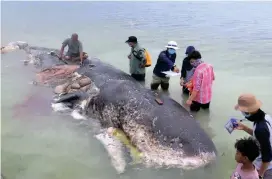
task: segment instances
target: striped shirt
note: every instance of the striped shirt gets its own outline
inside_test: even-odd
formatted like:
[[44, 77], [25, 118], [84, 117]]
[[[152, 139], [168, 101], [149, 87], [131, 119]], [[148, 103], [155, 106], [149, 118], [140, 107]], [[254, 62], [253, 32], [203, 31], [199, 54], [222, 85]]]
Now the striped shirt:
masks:
[[195, 70], [193, 77], [193, 90], [198, 92], [194, 100], [192, 100], [202, 104], [206, 104], [210, 102], [211, 101], [212, 93], [212, 85], [214, 78], [214, 73], [212, 65], [202, 62], [204, 63], [199, 64]]
[[[259, 170], [261, 166], [262, 162], [270, 162], [268, 167], [267, 170], [272, 169], [272, 134], [272, 120], [271, 116], [261, 111], [257, 111], [259, 112], [256, 114], [260, 116], [258, 113], [263, 113], [264, 115], [264, 119], [257, 119], [260, 121], [254, 122], [253, 129], [253, 135], [258, 141], [260, 145], [261, 151], [259, 156], [255, 159], [254, 163], [255, 167]], [[252, 118], [254, 117], [256, 116], [252, 116]]]

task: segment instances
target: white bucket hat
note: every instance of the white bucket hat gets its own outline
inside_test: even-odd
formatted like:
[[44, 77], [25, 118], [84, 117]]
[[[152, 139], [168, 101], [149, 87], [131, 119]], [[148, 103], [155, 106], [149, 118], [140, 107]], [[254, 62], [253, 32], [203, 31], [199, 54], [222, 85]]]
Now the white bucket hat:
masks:
[[167, 45], [167, 46], [164, 47], [168, 48], [172, 48], [176, 50], [179, 49], [177, 43], [174, 41], [169, 41]]

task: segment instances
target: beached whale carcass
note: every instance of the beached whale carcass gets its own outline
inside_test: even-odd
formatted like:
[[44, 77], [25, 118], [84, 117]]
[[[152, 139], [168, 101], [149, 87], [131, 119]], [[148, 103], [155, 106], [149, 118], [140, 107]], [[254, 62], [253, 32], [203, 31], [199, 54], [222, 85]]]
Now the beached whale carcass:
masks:
[[[84, 91], [79, 94], [75, 91], [62, 96], [68, 99], [67, 95], [71, 95], [79, 98], [73, 98], [73, 102], [78, 102], [85, 100], [86, 104], [83, 110], [83, 114], [99, 120], [104, 128], [113, 127], [122, 129], [132, 142], [143, 154], [143, 162], [151, 166], [162, 166], [183, 168], [190, 169], [194, 169], [208, 164], [215, 160], [216, 156], [216, 149], [212, 141], [200, 126], [189, 113], [189, 112], [178, 103], [169, 97], [162, 95], [163, 105], [157, 105], [154, 95], [152, 91], [144, 87], [127, 74], [112, 66], [104, 63], [97, 59], [91, 59], [91, 66], [87, 63], [83, 66], [74, 70], [79, 74], [90, 79], [92, 84], [100, 90], [96, 95], [89, 97], [81, 97]], [[51, 67], [57, 64], [61, 64], [57, 57], [52, 56], [48, 52], [52, 49], [38, 48], [33, 48], [47, 53], [39, 53], [40, 64], [49, 64], [48, 61], [52, 62]], [[65, 83], [71, 84], [73, 80], [68, 80], [61, 82], [58, 85]], [[72, 79], [77, 77], [70, 77]]]

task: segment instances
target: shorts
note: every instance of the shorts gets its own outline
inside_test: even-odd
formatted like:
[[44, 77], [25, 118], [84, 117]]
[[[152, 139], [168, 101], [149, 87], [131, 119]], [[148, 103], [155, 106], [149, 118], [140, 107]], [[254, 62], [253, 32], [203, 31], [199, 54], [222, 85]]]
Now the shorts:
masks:
[[182, 89], [184, 94], [189, 94], [191, 92], [187, 89], [189, 88], [183, 87], [183, 89]]
[[80, 55], [80, 53], [72, 53], [68, 51], [66, 54], [66, 56], [69, 56], [70, 58], [75, 57], [79, 57]]
[[153, 74], [152, 78], [152, 82], [150, 83], [155, 84], [159, 84], [164, 83], [165, 84], [169, 84], [169, 82], [170, 78], [168, 77], [158, 77], [157, 75]]
[[203, 109], [209, 109], [210, 103], [211, 102], [204, 104], [202, 104], [198, 102], [194, 101], [192, 101], [192, 103], [190, 107], [190, 110], [193, 111], [197, 112], [198, 111], [202, 108]]
[[145, 81], [145, 74], [131, 74], [131, 75], [135, 80], [140, 81]]

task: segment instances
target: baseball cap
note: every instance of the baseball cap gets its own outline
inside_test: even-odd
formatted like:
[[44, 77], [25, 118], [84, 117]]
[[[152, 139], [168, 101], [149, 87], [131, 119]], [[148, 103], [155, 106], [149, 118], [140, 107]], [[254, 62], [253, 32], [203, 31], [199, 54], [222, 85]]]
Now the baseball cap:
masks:
[[130, 36], [126, 42], [124, 43], [132, 42], [137, 43], [137, 38], [134, 36]]

